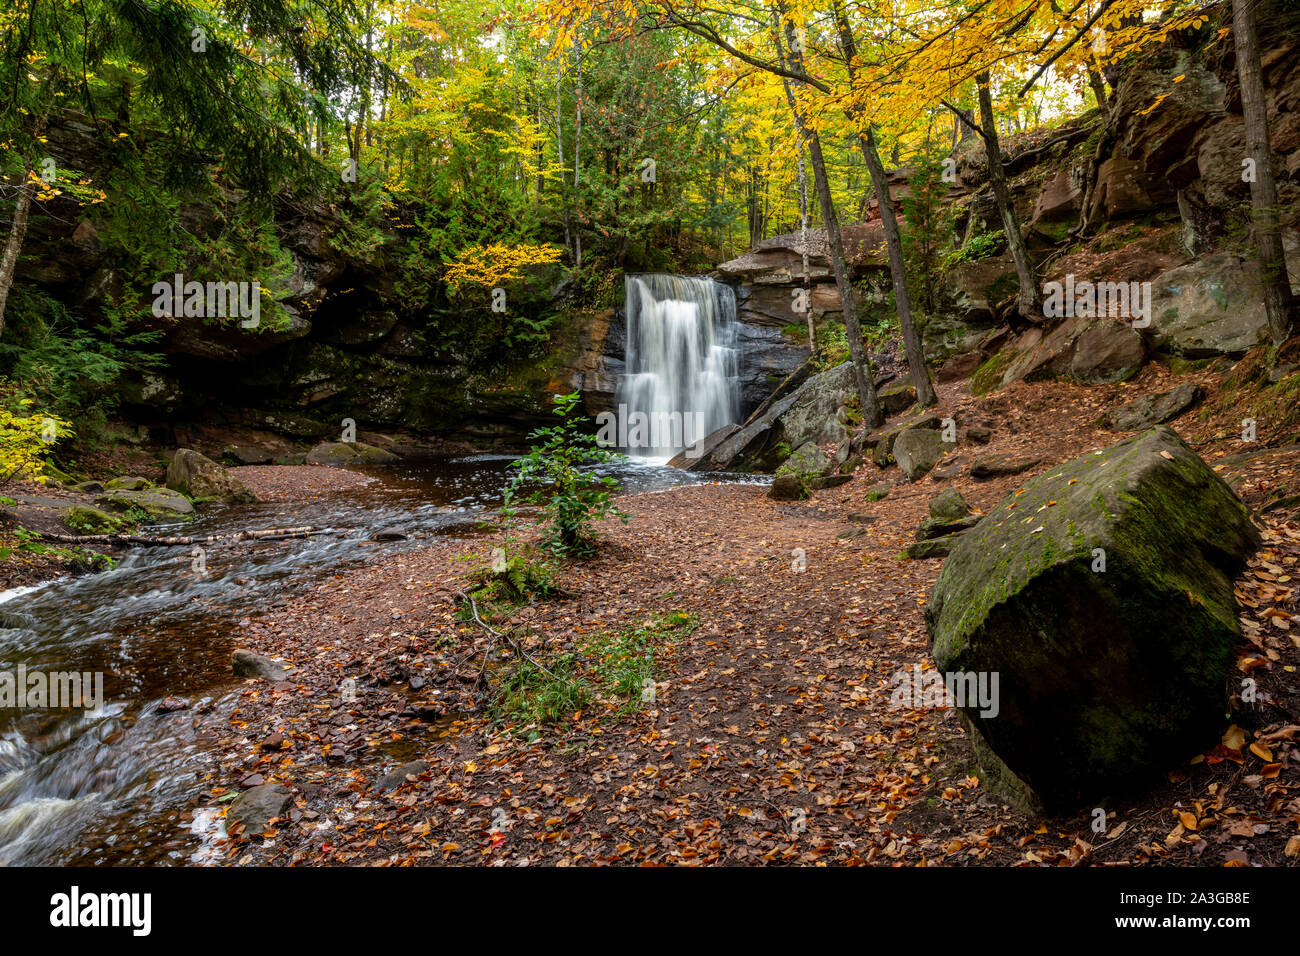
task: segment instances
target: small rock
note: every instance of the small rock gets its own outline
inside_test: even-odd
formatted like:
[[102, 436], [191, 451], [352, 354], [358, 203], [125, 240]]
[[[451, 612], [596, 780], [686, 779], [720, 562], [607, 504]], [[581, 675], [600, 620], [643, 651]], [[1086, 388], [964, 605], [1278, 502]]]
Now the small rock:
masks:
[[895, 460], [910, 481], [917, 481], [926, 474], [943, 458], [947, 450], [939, 431], [924, 429], [909, 429], [904, 431], [896, 438], [892, 452]]
[[958, 490], [950, 488], [944, 491], [929, 502], [929, 511], [931, 518], [949, 521], [954, 521], [972, 513], [972, 508]]
[[371, 537], [372, 541], [380, 542], [406, 540], [409, 536], [403, 529], [396, 527], [391, 527], [375, 532]]
[[425, 760], [416, 760], [401, 765], [381, 777], [375, 788], [380, 791], [388, 791], [396, 789], [407, 782], [407, 776], [417, 776], [430, 768]]
[[977, 479], [985, 479], [1002, 476], [1019, 474], [1032, 468], [1041, 461], [1040, 457], [1009, 455], [976, 458], [972, 465], [970, 472], [971, 477]]
[[191, 705], [188, 699], [172, 696], [167, 696], [162, 699], [158, 706], [158, 711], [165, 713], [173, 712], [190, 708]]
[[103, 484], [103, 490], [117, 490], [140, 491], [149, 489], [152, 485], [147, 479], [137, 476], [114, 477]]
[[226, 816], [227, 829], [237, 824], [243, 824], [246, 834], [256, 834], [265, 831], [271, 820], [282, 816], [292, 801], [292, 794], [286, 787], [278, 785], [260, 785], [247, 790], [234, 800]]
[[232, 652], [232, 668], [236, 676], [240, 676], [277, 682], [283, 680], [291, 668], [272, 659], [245, 649], [237, 649]]
[[261, 749], [269, 751], [279, 751], [286, 740], [282, 733], [276, 732], [263, 739], [260, 744]]
[[800, 500], [808, 496], [803, 484], [796, 475], [788, 473], [776, 476], [768, 492], [768, 496], [775, 500]]
[[992, 439], [992, 433], [991, 429], [980, 427], [969, 427], [966, 432], [966, 436], [968, 440], [976, 444], [985, 445]]
[[1204, 393], [1200, 386], [1193, 383], [1183, 383], [1170, 390], [1156, 395], [1142, 396], [1103, 416], [1099, 423], [1104, 427], [1114, 431], [1141, 431], [1172, 420], [1191, 408], [1203, 398]]

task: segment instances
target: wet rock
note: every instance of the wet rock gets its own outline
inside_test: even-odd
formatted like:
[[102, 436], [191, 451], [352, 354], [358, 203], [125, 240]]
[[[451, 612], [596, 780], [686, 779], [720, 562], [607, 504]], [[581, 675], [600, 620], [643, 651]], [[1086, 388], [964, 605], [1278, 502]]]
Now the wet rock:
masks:
[[381, 542], [405, 540], [409, 537], [404, 529], [396, 527], [390, 527], [373, 533], [371, 537], [371, 541]]
[[35, 619], [24, 613], [7, 610], [0, 610], [0, 629], [32, 629], [35, 625]]
[[277, 732], [268, 736], [261, 741], [259, 745], [261, 750], [270, 751], [277, 751], [281, 750], [285, 741], [285, 736], [281, 733]]
[[715, 430], [691, 446], [676, 455], [667, 462], [668, 466], [686, 470], [694, 470], [694, 466], [703, 460], [723, 442], [738, 432], [742, 426], [734, 423], [730, 423]]
[[221, 465], [190, 449], [181, 448], [175, 452], [167, 470], [166, 483], [167, 487], [197, 500], [221, 500], [240, 503], [252, 503], [258, 500], [249, 488], [241, 481], [228, 473]]
[[1200, 386], [1193, 383], [1183, 383], [1170, 390], [1156, 395], [1142, 396], [1103, 416], [1100, 422], [1105, 428], [1115, 431], [1132, 431], [1145, 430], [1176, 418], [1195, 405], [1202, 399], [1204, 394]]
[[232, 668], [236, 676], [265, 680], [275, 682], [283, 681], [292, 667], [246, 649], [237, 649], [232, 652]]
[[169, 713], [189, 709], [191, 705], [189, 699], [173, 696], [167, 696], [160, 701], [157, 710], [162, 713]]
[[245, 466], [271, 464], [275, 458], [272, 451], [259, 446], [242, 444], [224, 446], [221, 457]]
[[337, 467], [365, 465], [391, 465], [400, 461], [399, 456], [374, 446], [358, 442], [322, 442], [311, 449], [306, 458], [307, 463]]
[[957, 543], [941, 572], [925, 611], [936, 666], [943, 673], [999, 675], [994, 712], [976, 703], [959, 710], [989, 781], [1022, 804], [1065, 813], [1095, 798], [1149, 780], [1219, 741], [1227, 707], [1226, 690], [1240, 636], [1232, 581], [1261, 541], [1247, 510], [1228, 486], [1166, 425], [1054, 468], [1006, 498]]
[[417, 776], [430, 768], [425, 760], [415, 760], [401, 765], [385, 774], [377, 782], [376, 789], [381, 792], [393, 790], [408, 782], [406, 778], [410, 776]]
[[1011, 454], [981, 457], [972, 462], [970, 473], [972, 478], [983, 480], [1003, 476], [1020, 474], [1034, 467], [1041, 461], [1040, 457], [1027, 456]]
[[282, 816], [292, 802], [292, 794], [286, 787], [278, 785], [262, 785], [253, 787], [239, 795], [232, 803], [226, 817], [227, 830], [238, 824], [243, 824], [246, 834], [251, 835], [260, 833], [266, 830], [271, 820]]

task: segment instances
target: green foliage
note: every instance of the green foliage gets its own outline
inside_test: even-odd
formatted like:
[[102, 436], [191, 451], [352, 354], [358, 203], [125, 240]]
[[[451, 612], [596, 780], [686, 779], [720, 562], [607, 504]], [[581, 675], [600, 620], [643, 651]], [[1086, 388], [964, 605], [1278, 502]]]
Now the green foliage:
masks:
[[[511, 553], [505, 547], [495, 550], [491, 565], [477, 570], [472, 578], [478, 586], [474, 593], [475, 598], [491, 603], [503, 602], [513, 606], [524, 605], [534, 600], [552, 597], [558, 592], [555, 566], [548, 561], [535, 558], [525, 550], [519, 549]], [[513, 540], [507, 540], [508, 547], [513, 550]]]
[[681, 610], [655, 616], [618, 631], [597, 633], [580, 641], [569, 651], [551, 655], [544, 659], [521, 657], [498, 669], [499, 686], [491, 704], [496, 720], [535, 740], [547, 726], [565, 729], [580, 711], [595, 705], [605, 719], [618, 720], [652, 705], [658, 668], [665, 650], [691, 633], [698, 623], [694, 616]]
[[566, 557], [589, 557], [594, 555], [599, 535], [594, 523], [608, 516], [620, 517], [625, 524], [629, 518], [612, 503], [612, 495], [620, 486], [616, 478], [595, 473], [593, 465], [621, 460], [621, 456], [598, 445], [595, 436], [586, 431], [587, 424], [578, 409], [579, 393], [555, 396], [554, 413], [562, 419], [561, 424], [536, 430], [529, 435], [534, 442], [528, 454], [512, 464], [518, 470], [507, 490], [502, 512], [509, 518], [515, 514], [514, 502], [518, 499], [543, 506], [537, 524], [543, 529], [542, 546], [552, 553]]
[[952, 250], [944, 255], [940, 265], [941, 272], [957, 264], [967, 261], [974, 261], [995, 255], [1005, 244], [1005, 237], [1001, 229], [973, 236], [963, 247]]
[[951, 216], [946, 210], [944, 202], [949, 186], [942, 178], [943, 164], [937, 156], [919, 159], [916, 172], [908, 178], [909, 192], [899, 199], [904, 219], [901, 237], [912, 299], [927, 311], [935, 311], [938, 283], [942, 270], [940, 262], [941, 249], [951, 238]]
[[41, 407], [75, 422], [83, 439], [93, 441], [117, 402], [116, 388], [124, 372], [154, 367], [162, 363], [161, 355], [141, 350], [158, 339], [158, 332], [128, 332], [121, 310], [110, 309], [96, 329], [87, 329], [64, 306], [43, 293], [29, 288], [18, 288], [12, 293], [3, 341], [0, 345], [0, 369], [16, 387], [18, 393]]

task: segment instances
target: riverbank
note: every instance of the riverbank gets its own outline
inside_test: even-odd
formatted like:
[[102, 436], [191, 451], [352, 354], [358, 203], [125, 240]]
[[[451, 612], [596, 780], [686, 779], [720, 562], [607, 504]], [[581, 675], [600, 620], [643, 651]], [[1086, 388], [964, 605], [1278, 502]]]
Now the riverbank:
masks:
[[[519, 626], [519, 652], [542, 655], [589, 646], [590, 639], [666, 614], [689, 615], [696, 627], [662, 645], [653, 699], [629, 715], [594, 706], [569, 717], [566, 729], [502, 727], [473, 705], [484, 650], [497, 643], [483, 628], [459, 618], [451, 600], [474, 567], [487, 563], [492, 541], [443, 540], [336, 576], [239, 630], [239, 645], [295, 664], [284, 682], [246, 684], [220, 746], [219, 768], [199, 802], [220, 809], [241, 789], [284, 784], [293, 799], [264, 834], [238, 833], [219, 850], [225, 861], [247, 865], [694, 863], [1276, 865], [1295, 855], [1300, 767], [1292, 750], [1300, 704], [1293, 678], [1300, 656], [1287, 616], [1300, 612], [1289, 578], [1300, 558], [1296, 510], [1274, 509], [1263, 520], [1266, 546], [1237, 584], [1258, 652], [1249, 667], [1271, 705], [1235, 710], [1234, 725], [1257, 735], [1262, 752], [1232, 738], [1191, 762], [1172, 754], [1166, 783], [1148, 792], [1111, 799], [1105, 832], [1095, 833], [1091, 816], [1043, 821], [1013, 811], [979, 785], [966, 737], [951, 710], [892, 708], [889, 693], [894, 674], [931, 661], [921, 612], [942, 562], [899, 559], [936, 493], [953, 486], [984, 511], [1043, 469], [1116, 439], [1096, 424], [1098, 409], [1169, 386], [1168, 373], [1149, 368], [1134, 385], [1085, 388], [1055, 383], [1018, 383], [986, 400], [941, 387], [940, 414], [995, 427], [987, 454], [1034, 453], [1042, 462], [1023, 474], [979, 482], [963, 475], [898, 485], [882, 500], [873, 467], [805, 502], [774, 502], [757, 486], [707, 484], [621, 498], [631, 523], [611, 523], [599, 558], [564, 569], [562, 598], [531, 605], [493, 627]], [[1234, 413], [1226, 409], [1173, 422], [1255, 509], [1300, 469], [1300, 449], [1240, 456], [1241, 443], [1223, 437]]]

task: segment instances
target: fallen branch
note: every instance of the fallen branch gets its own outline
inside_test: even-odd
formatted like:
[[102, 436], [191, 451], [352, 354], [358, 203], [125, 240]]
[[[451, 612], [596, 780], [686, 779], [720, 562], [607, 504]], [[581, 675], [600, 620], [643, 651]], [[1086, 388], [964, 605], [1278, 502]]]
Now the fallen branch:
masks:
[[312, 527], [298, 527], [247, 531], [227, 535], [154, 537], [138, 535], [116, 534], [67, 535], [51, 532], [40, 532], [41, 539], [66, 544], [106, 544], [128, 546], [173, 546], [213, 544], [232, 544], [244, 541], [273, 541], [335, 533], [328, 529], [319, 529]]

